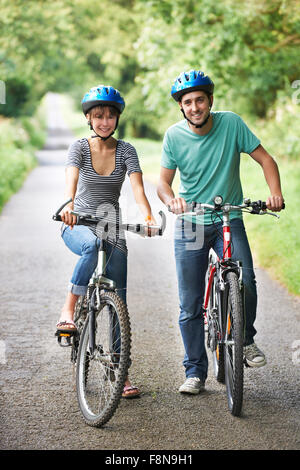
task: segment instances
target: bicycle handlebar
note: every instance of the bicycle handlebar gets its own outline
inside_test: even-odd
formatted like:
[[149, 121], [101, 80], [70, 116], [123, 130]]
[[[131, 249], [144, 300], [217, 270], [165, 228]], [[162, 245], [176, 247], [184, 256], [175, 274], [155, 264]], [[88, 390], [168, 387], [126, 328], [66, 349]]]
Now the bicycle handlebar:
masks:
[[[233, 210], [242, 210], [251, 214], [262, 215], [272, 215], [279, 218], [279, 216], [270, 211], [267, 210], [266, 202], [260, 200], [252, 202], [250, 199], [244, 199], [243, 204], [239, 205], [234, 205], [227, 203], [223, 204], [223, 200], [221, 196], [216, 196], [214, 199], [214, 204], [201, 203], [193, 202], [187, 204], [187, 211], [181, 214], [177, 214], [181, 216], [189, 214], [190, 215], [198, 215], [202, 214], [206, 210], [218, 211], [223, 213], [232, 211]], [[285, 203], [283, 203], [282, 209], [285, 209]], [[173, 213], [169, 205], [168, 210]]]
[[[108, 212], [104, 212], [101, 216], [95, 216], [81, 212], [75, 211], [70, 212], [77, 217], [77, 221], [75, 225], [80, 225], [80, 222], [84, 221], [102, 225], [106, 230], [109, 226], [114, 225], [119, 228], [130, 232], [139, 234], [143, 234], [145, 229], [158, 229], [158, 235], [162, 236], [166, 227], [166, 217], [162, 210], [158, 212], [161, 218], [161, 225], [156, 225], [136, 224], [128, 223], [118, 224], [115, 222], [104, 220], [108, 214]], [[61, 216], [59, 214], [66, 205], [72, 201], [72, 199], [69, 199], [61, 205], [52, 217], [53, 220], [62, 222]]]

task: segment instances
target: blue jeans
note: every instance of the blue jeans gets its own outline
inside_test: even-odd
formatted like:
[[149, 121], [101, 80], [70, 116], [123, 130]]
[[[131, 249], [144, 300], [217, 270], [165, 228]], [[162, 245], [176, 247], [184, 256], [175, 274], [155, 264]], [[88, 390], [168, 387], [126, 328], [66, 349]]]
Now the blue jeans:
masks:
[[[205, 382], [207, 376], [208, 362], [204, 340], [204, 326], [203, 305], [205, 285], [205, 275], [208, 265], [208, 254], [211, 247], [221, 258], [223, 250], [222, 223], [204, 226], [177, 219], [175, 227], [175, 238], [174, 245], [179, 294], [180, 308], [179, 324], [185, 350], [184, 364], [187, 377], [198, 377]], [[256, 331], [253, 325], [256, 317], [257, 297], [255, 274], [254, 274], [252, 257], [242, 219], [233, 219], [231, 223], [232, 249], [232, 260], [241, 260], [243, 269], [243, 279], [245, 294], [245, 315], [246, 319], [245, 332], [245, 345], [251, 344]]]
[[[72, 230], [68, 227], [64, 228], [62, 233], [62, 237], [67, 247], [74, 253], [80, 257], [75, 267], [69, 286], [69, 290], [76, 295], [85, 295], [89, 281], [97, 265], [98, 257], [98, 250], [100, 241], [87, 226], [81, 225], [75, 225]], [[126, 304], [127, 269], [127, 254], [118, 248], [114, 248], [110, 243], [107, 243], [106, 258], [108, 262], [106, 269], [106, 277], [116, 282], [116, 291]]]

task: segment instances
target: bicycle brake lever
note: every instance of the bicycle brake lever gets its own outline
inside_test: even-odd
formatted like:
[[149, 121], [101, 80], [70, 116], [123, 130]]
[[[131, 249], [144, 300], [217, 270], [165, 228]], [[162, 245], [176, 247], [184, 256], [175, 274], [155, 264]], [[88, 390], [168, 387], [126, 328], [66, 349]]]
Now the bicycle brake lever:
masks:
[[160, 213], [159, 214], [161, 218], [161, 225], [159, 229], [159, 232], [158, 232], [160, 236], [162, 236], [166, 227], [166, 216], [162, 210], [158, 212]]
[[59, 208], [52, 217], [53, 220], [57, 221], [61, 221], [61, 216], [59, 214], [64, 207], [73, 200], [72, 199], [71, 197], [70, 199], [69, 199], [60, 206]]
[[274, 213], [265, 211], [262, 211], [258, 214], [261, 215], [268, 215], [273, 216], [279, 219], [280, 217], [280, 216]]

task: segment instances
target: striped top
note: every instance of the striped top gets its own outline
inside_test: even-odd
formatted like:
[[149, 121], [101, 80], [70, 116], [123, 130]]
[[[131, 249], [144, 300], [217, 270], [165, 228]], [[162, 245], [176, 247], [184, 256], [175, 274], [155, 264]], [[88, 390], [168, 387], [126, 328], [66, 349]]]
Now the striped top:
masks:
[[[87, 138], [83, 138], [74, 142], [69, 149], [67, 159], [66, 166], [74, 166], [79, 168], [79, 176], [76, 193], [74, 201], [74, 211], [80, 211], [90, 215], [98, 216], [106, 213], [104, 221], [108, 223], [109, 231], [107, 239], [110, 243], [114, 244], [123, 251], [127, 252], [126, 242], [124, 233], [116, 232], [115, 224], [122, 223], [121, 211], [118, 203], [122, 185], [125, 179], [126, 173], [129, 177], [132, 172], [142, 172], [140, 167], [136, 149], [130, 144], [121, 140], [117, 141], [115, 156], [115, 167], [110, 175], [104, 176], [96, 172], [93, 166], [89, 142]], [[85, 222], [96, 236], [103, 238], [103, 227], [99, 224]]]

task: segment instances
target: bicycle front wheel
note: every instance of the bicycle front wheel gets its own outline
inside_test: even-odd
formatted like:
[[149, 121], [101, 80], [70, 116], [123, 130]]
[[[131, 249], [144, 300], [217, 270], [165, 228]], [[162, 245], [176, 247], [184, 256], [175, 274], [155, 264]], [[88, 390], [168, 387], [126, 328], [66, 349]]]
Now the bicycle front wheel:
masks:
[[225, 277], [226, 293], [225, 311], [226, 315], [225, 330], [225, 380], [227, 393], [228, 405], [230, 412], [235, 416], [239, 416], [241, 412], [243, 399], [243, 375], [244, 371], [243, 358], [244, 327], [243, 314], [243, 305], [241, 292], [237, 275], [233, 272], [228, 272]]
[[131, 335], [129, 318], [127, 308], [123, 301], [113, 292], [108, 292], [101, 295], [101, 304], [99, 309], [96, 313], [95, 324], [95, 349], [91, 353], [89, 340], [90, 334], [89, 317], [86, 322], [81, 336], [78, 354], [76, 374], [77, 398], [84, 419], [88, 425], [99, 427], [106, 423], [113, 415], [119, 403], [128, 371], [130, 356], [130, 349]]

